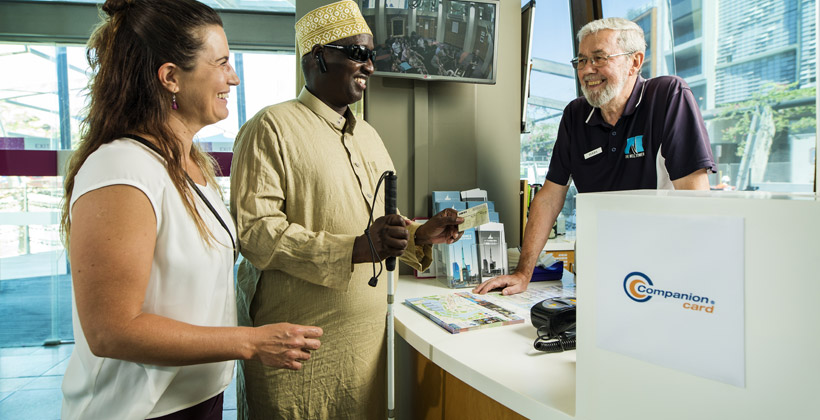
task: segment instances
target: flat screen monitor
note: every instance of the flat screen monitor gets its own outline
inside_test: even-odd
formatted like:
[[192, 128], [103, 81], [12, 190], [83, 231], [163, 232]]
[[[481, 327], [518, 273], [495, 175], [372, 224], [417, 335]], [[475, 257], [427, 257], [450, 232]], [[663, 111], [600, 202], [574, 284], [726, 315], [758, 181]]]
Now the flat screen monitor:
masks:
[[499, 12], [499, 2], [492, 0], [459, 1], [455, 0], [359, 0], [361, 10], [374, 35], [374, 42], [376, 50], [375, 73], [378, 76], [493, 84], [496, 80], [497, 41]]

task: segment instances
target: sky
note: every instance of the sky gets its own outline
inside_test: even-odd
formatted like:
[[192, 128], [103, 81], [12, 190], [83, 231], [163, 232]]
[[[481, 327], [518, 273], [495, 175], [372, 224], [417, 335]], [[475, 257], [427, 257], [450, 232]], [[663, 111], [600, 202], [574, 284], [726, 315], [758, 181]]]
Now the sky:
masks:
[[[569, 0], [536, 0], [536, 17], [533, 41], [533, 57], [541, 58], [564, 63], [573, 58], [572, 45], [572, 33], [570, 25]], [[602, 0], [602, 5], [605, 17], [617, 16], [625, 17], [630, 10], [635, 9], [653, 1], [651, 0]], [[522, 7], [527, 4], [529, 0], [521, 0]]]
[[[532, 54], [533, 58], [539, 58], [567, 64], [574, 57], [573, 50], [573, 35], [570, 23], [569, 0], [536, 0], [536, 12], [532, 43]], [[568, 102], [577, 96], [574, 79], [533, 72], [530, 89], [531, 95], [554, 99]], [[635, 9], [655, 0], [602, 0], [602, 5], [605, 17], [616, 16], [625, 17], [630, 10]], [[527, 4], [530, 0], [521, 0], [522, 7]]]

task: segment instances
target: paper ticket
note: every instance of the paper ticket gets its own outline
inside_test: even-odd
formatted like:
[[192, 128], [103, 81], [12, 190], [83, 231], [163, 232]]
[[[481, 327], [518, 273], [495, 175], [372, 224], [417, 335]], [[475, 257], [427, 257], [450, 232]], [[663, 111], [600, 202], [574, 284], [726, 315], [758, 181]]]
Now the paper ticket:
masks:
[[459, 231], [462, 231], [482, 225], [489, 222], [489, 212], [487, 203], [480, 204], [481, 205], [464, 210], [458, 212], [458, 216], [464, 219], [463, 223], [459, 224]]

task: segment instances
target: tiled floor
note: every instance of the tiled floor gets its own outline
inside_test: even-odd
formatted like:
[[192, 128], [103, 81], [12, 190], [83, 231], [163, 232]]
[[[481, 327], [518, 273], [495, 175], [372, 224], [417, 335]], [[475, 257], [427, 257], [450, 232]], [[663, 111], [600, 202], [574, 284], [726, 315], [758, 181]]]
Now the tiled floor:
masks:
[[[60, 387], [73, 345], [61, 345], [46, 347], [30, 347], [0, 348], [0, 419], [17, 420], [59, 420], [62, 397]], [[225, 390], [223, 420], [236, 420], [236, 396], [235, 381]]]

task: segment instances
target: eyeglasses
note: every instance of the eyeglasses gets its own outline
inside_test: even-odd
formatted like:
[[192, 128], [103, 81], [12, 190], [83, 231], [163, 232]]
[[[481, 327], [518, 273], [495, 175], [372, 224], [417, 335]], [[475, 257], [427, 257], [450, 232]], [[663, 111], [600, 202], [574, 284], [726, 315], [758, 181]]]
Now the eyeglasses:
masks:
[[354, 61], [365, 63], [369, 60], [375, 61], [376, 52], [362, 45], [344, 45], [344, 46], [329, 44], [325, 44], [324, 47], [328, 47], [336, 49], [343, 51], [348, 58]]
[[594, 68], [599, 68], [607, 65], [609, 58], [614, 57], [633, 54], [635, 51], [607, 55], [605, 56], [601, 55], [597, 55], [590, 58], [582, 57], [577, 57], [569, 61], [576, 70], [580, 70], [584, 68], [589, 60]]

